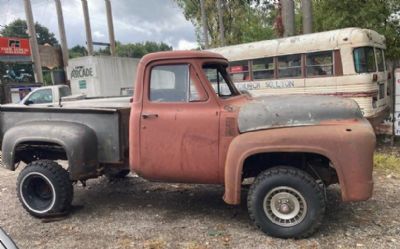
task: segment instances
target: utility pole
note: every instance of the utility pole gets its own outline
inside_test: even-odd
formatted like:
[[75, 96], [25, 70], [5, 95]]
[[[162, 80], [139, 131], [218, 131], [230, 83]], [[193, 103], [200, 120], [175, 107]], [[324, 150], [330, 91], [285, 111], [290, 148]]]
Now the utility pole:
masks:
[[218, 16], [219, 24], [220, 40], [221, 46], [225, 46], [225, 34], [224, 36], [225, 30], [223, 20], [223, 5], [222, 0], [217, 0], [217, 4]]
[[114, 32], [113, 20], [111, 4], [110, 0], [105, 0], [106, 8], [107, 15], [108, 29], [110, 44], [110, 51], [112, 56], [115, 56], [116, 54], [116, 48]]
[[32, 58], [34, 63], [34, 67], [35, 81], [38, 82], [43, 83], [43, 76], [39, 51], [37, 39], [35, 26], [33, 18], [32, 9], [31, 5], [30, 0], [24, 0], [25, 13], [26, 15], [28, 30], [32, 55]]
[[64, 68], [66, 74], [67, 71], [68, 62], [69, 58], [68, 47], [67, 43], [66, 36], [64, 21], [62, 9], [61, 2], [60, 0], [55, 0], [56, 10], [57, 10], [58, 24], [60, 38], [61, 44], [62, 53]]
[[301, 4], [302, 4], [303, 25], [303, 32], [304, 34], [308, 34], [313, 32], [313, 26], [312, 5], [312, 1], [310, 0], [302, 0]]
[[284, 37], [293, 36], [295, 32], [294, 33], [295, 29], [294, 10], [294, 1], [292, 0], [283, 0], [281, 1], [282, 7], [282, 14], [284, 30]]
[[89, 15], [87, 0], [82, 0], [82, 5], [84, 17], [86, 34], [87, 42], [88, 55], [90, 56], [93, 55], [93, 42], [92, 38], [90, 22]]
[[204, 0], [200, 0], [201, 17], [203, 30], [204, 41], [204, 45], [205, 49], [208, 49], [209, 47], [208, 33], [207, 24], [207, 20], [206, 13], [205, 9]]

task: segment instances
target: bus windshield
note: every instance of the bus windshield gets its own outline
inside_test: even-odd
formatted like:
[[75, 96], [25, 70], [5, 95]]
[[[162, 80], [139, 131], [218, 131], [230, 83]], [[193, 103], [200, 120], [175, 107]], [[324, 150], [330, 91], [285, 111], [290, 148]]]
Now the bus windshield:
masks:
[[376, 63], [375, 59], [374, 48], [372, 47], [358, 47], [360, 48], [355, 48], [353, 52], [354, 53], [354, 57], [355, 71], [358, 73], [365, 73], [376, 72]]

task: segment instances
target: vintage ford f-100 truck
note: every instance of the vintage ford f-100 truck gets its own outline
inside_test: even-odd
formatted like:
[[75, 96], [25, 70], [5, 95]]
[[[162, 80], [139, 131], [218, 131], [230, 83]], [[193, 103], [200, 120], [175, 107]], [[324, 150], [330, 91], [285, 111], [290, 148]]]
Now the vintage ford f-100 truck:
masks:
[[[125, 175], [128, 169], [149, 180], [169, 182], [220, 184], [225, 186], [223, 199], [227, 204], [240, 204], [243, 180], [253, 181], [247, 194], [248, 211], [251, 219], [261, 230], [270, 235], [280, 237], [305, 237], [311, 235], [321, 224], [325, 209], [325, 186], [339, 182], [343, 201], [361, 201], [371, 197], [373, 186], [372, 171], [375, 136], [372, 127], [363, 117], [356, 103], [351, 100], [325, 96], [274, 96], [255, 98], [237, 91], [226, 70], [228, 63], [226, 59], [216, 53], [191, 51], [158, 52], [145, 56], [139, 63], [132, 102], [125, 99], [105, 102], [101, 100], [69, 102], [55, 107], [39, 108], [35, 107], [1, 106], [0, 116], [3, 166], [13, 171], [21, 161], [27, 164], [18, 177], [17, 194], [23, 206], [32, 216], [41, 217], [68, 212], [73, 198], [73, 182], [95, 178], [104, 174]], [[68, 168], [61, 167], [55, 160], [67, 160]]]

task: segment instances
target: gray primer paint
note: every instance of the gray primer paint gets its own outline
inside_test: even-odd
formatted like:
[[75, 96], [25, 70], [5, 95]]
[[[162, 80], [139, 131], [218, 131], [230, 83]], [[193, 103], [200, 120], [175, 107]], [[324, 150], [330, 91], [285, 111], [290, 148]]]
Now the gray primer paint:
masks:
[[256, 98], [252, 101], [246, 104], [240, 108], [238, 121], [239, 129], [241, 133], [258, 130], [282, 127], [304, 126], [309, 125], [316, 125], [325, 120], [363, 119], [362, 114], [356, 102], [350, 99], [328, 96], [302, 95], [279, 95], [277, 96], [265, 96]]

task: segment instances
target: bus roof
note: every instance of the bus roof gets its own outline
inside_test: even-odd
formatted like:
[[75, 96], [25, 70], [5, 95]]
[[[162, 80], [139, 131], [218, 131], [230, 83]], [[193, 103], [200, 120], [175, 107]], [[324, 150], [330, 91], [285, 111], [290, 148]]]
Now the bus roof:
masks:
[[366, 46], [374, 46], [382, 48], [386, 48], [385, 43], [385, 37], [373, 30], [357, 28], [347, 28], [335, 30], [308, 34], [277, 39], [254, 42], [211, 49], [209, 51], [215, 52], [221, 54], [231, 61], [244, 60], [276, 56], [290, 54], [303, 53], [338, 49], [343, 46], [357, 47]]

